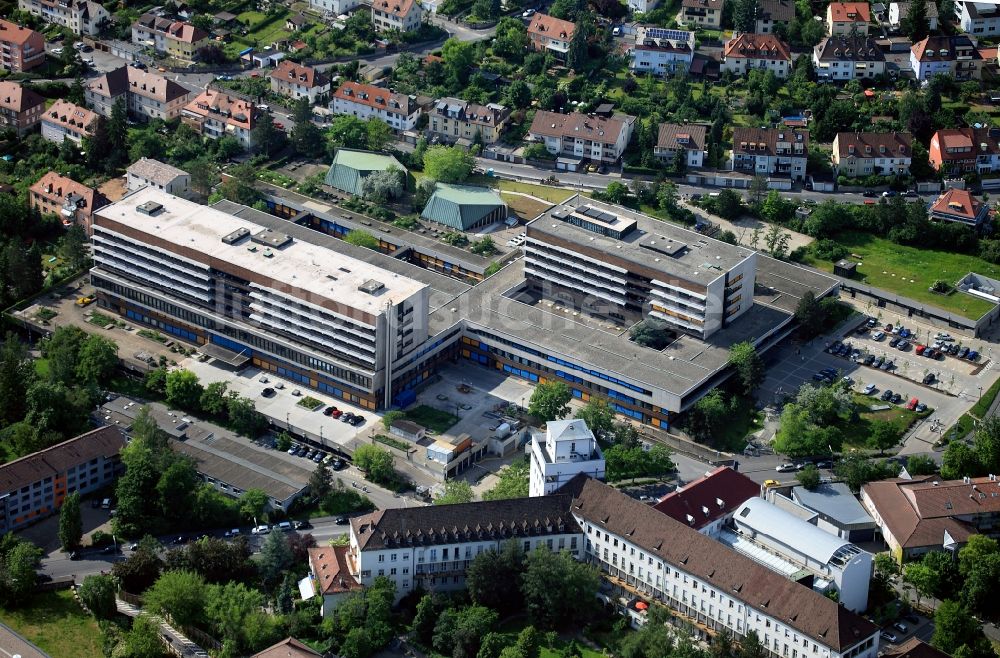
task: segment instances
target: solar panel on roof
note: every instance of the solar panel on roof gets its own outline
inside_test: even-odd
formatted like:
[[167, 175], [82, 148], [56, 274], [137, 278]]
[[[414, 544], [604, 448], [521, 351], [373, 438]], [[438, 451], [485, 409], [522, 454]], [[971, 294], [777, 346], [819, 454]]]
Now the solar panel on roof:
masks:
[[663, 28], [654, 27], [652, 28], [647, 28], [645, 33], [647, 37], [655, 39], [666, 39], [677, 40], [685, 42], [689, 39], [690, 32]]
[[606, 223], [613, 223], [618, 219], [615, 215], [605, 212], [601, 212], [599, 218]]

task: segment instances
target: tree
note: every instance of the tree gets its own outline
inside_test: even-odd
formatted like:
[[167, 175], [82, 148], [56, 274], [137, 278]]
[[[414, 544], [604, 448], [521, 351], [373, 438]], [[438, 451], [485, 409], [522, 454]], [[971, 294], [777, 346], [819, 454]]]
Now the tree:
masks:
[[572, 35], [566, 55], [566, 64], [572, 70], [579, 72], [584, 69], [588, 60], [587, 29], [588, 24], [581, 20], [577, 23]]
[[437, 651], [450, 654], [454, 658], [475, 658], [480, 648], [481, 639], [495, 626], [498, 616], [496, 612], [486, 607], [476, 605], [459, 609], [449, 608], [443, 612], [434, 629], [433, 646]]
[[745, 33], [754, 33], [757, 17], [757, 4], [756, 0], [738, 0], [734, 3], [733, 14], [733, 24], [736, 32]]
[[30, 542], [10, 533], [0, 538], [0, 607], [13, 607], [27, 603], [30, 599], [37, 583], [37, 571], [41, 563], [43, 551]]
[[193, 496], [198, 486], [200, 479], [192, 461], [178, 454], [176, 460], [163, 470], [157, 482], [155, 490], [158, 496], [160, 510], [163, 516], [170, 519], [180, 520], [188, 516], [193, 506]]
[[286, 140], [285, 133], [277, 128], [274, 124], [273, 117], [269, 111], [265, 111], [256, 119], [255, 126], [251, 131], [250, 142], [254, 152], [270, 157], [279, 151], [284, 145]]
[[980, 423], [975, 432], [973, 444], [981, 469], [989, 473], [1000, 473], [1000, 418], [991, 415]]
[[119, 363], [117, 344], [112, 340], [96, 335], [89, 335], [83, 341], [80, 347], [76, 372], [76, 377], [79, 382], [85, 384], [105, 384], [113, 377]]
[[[361, 187], [363, 199], [379, 203], [384, 203], [390, 200], [399, 198], [404, 190], [404, 173], [397, 168], [391, 166], [386, 170], [373, 172], [363, 178]], [[380, 120], [378, 124], [385, 125]]]
[[938, 575], [933, 569], [921, 562], [916, 562], [907, 564], [903, 572], [903, 580], [913, 586], [917, 596], [917, 604], [919, 605], [921, 597], [932, 596], [939, 586]]
[[942, 601], [935, 612], [934, 619], [934, 631], [931, 642], [933, 646], [949, 654], [963, 658], [990, 658], [995, 655], [989, 642], [983, 633], [980, 623], [960, 603], [953, 601]]
[[909, 7], [907, 15], [903, 22], [903, 32], [909, 36], [912, 43], [917, 43], [927, 37], [929, 32], [929, 23], [926, 4], [925, 0], [912, 0], [908, 4]]
[[968, 570], [960, 591], [960, 599], [971, 611], [986, 617], [994, 617], [1000, 608], [995, 596], [996, 586], [1000, 579], [1000, 554], [995, 552], [986, 555], [974, 563]]
[[751, 396], [763, 381], [765, 372], [763, 362], [751, 342], [742, 342], [731, 345], [729, 355], [729, 363], [735, 370], [743, 391], [747, 396]]
[[387, 450], [371, 444], [367, 444], [358, 447], [353, 457], [354, 465], [365, 473], [371, 480], [379, 482], [387, 482], [392, 480], [395, 475], [392, 456]]
[[200, 157], [187, 163], [186, 168], [190, 175], [191, 189], [202, 198], [207, 198], [211, 193], [213, 187], [218, 183], [219, 179], [216, 166], [208, 157]]
[[337, 148], [361, 149], [366, 148], [368, 135], [366, 122], [351, 115], [338, 115], [332, 121], [327, 131], [327, 137], [328, 149], [332, 155]]
[[228, 171], [229, 176], [219, 187], [219, 193], [226, 199], [235, 203], [252, 206], [262, 198], [260, 193], [254, 186], [257, 176], [257, 169], [249, 162], [231, 167]]
[[[264, 604], [264, 595], [258, 590], [250, 588], [241, 582], [228, 582], [224, 584], [209, 586], [206, 591], [205, 613], [215, 631], [222, 640], [232, 642], [241, 647], [246, 647], [247, 626], [252, 626], [251, 618], [260, 611]], [[281, 532], [274, 536], [282, 536]]]
[[906, 467], [907, 472], [911, 475], [929, 475], [937, 472], [937, 465], [933, 458], [925, 455], [910, 455], [907, 460]]
[[530, 462], [524, 458], [510, 464], [498, 473], [498, 481], [496, 485], [482, 495], [482, 500], [498, 500], [529, 497]]
[[900, 572], [900, 566], [889, 552], [883, 552], [875, 555], [873, 561], [875, 578], [879, 580], [884, 587], [888, 587], [894, 578], [898, 576]]
[[363, 247], [377, 251], [379, 248], [379, 241], [375, 236], [368, 232], [360, 229], [356, 229], [348, 232], [344, 237], [345, 242], [356, 246]]
[[112, 577], [105, 575], [89, 575], [83, 581], [78, 592], [80, 599], [95, 617], [100, 620], [113, 618], [117, 611], [115, 596], [115, 585]]
[[553, 553], [544, 546], [540, 546], [527, 556], [521, 587], [525, 608], [531, 618], [545, 628], [553, 628], [562, 624], [576, 622], [586, 619], [594, 603], [601, 578], [593, 565], [578, 562], [567, 552]]
[[504, 97], [505, 104], [514, 109], [524, 109], [530, 106], [532, 99], [531, 90], [527, 83], [522, 80], [514, 80], [507, 88]]
[[227, 411], [230, 428], [239, 435], [255, 439], [266, 431], [268, 423], [266, 417], [256, 410], [254, 400], [230, 393], [227, 397]]
[[59, 256], [66, 260], [68, 266], [74, 270], [80, 270], [87, 266], [89, 259], [87, 250], [88, 242], [84, 227], [80, 224], [74, 223], [66, 231], [66, 232], [59, 240], [58, 250]]
[[40, 350], [44, 358], [48, 359], [49, 365], [49, 379], [53, 382], [68, 385], [74, 384], [77, 380], [77, 370], [80, 359], [80, 349], [87, 336], [82, 330], [74, 326], [66, 326], [58, 328], [47, 338], [40, 343]]
[[285, 534], [281, 532], [270, 532], [262, 545], [258, 565], [262, 580], [269, 587], [277, 583], [282, 572], [292, 564], [292, 554]]
[[726, 189], [719, 193], [715, 203], [716, 210], [721, 217], [728, 219], [735, 219], [744, 213], [743, 197], [737, 192], [730, 189]]
[[383, 426], [388, 432], [395, 421], [405, 419], [406, 416], [405, 412], [398, 410], [391, 410], [384, 414], [381, 420]]
[[515, 611], [521, 606], [520, 581], [525, 565], [525, 555], [519, 542], [506, 542], [499, 551], [491, 549], [476, 555], [466, 572], [466, 585], [471, 599], [476, 603], [499, 611], [505, 615]]
[[190, 411], [198, 411], [201, 398], [205, 391], [194, 372], [184, 369], [178, 369], [168, 373], [166, 379], [166, 392], [167, 402], [174, 407]]
[[206, 586], [203, 578], [194, 572], [186, 571], [168, 571], [160, 576], [155, 583], [144, 595], [144, 606], [147, 611], [167, 615], [180, 626], [194, 625], [202, 620], [204, 608]]
[[529, 402], [528, 413], [541, 421], [546, 422], [563, 418], [570, 412], [569, 403], [572, 398], [572, 393], [567, 385], [559, 381], [552, 381], [538, 384], [533, 392]]
[[153, 537], [147, 536], [140, 541], [138, 549], [123, 561], [115, 562], [112, 568], [112, 574], [118, 581], [124, 591], [136, 594], [141, 594], [154, 584], [159, 577], [163, 568], [163, 563], [158, 555], [159, 545]]
[[589, 429], [598, 438], [603, 439], [612, 432], [614, 423], [614, 413], [606, 400], [592, 395], [583, 408], [578, 411], [577, 418], [584, 421]]
[[411, 626], [411, 630], [422, 645], [427, 646], [431, 645], [435, 625], [444, 605], [440, 595], [433, 593], [427, 593], [421, 598], [416, 607], [414, 618]]
[[658, 351], [663, 349], [670, 343], [674, 336], [665, 322], [653, 317], [646, 317], [631, 328], [630, 333], [630, 337], [635, 343]]
[[685, 425], [688, 432], [697, 440], [704, 442], [709, 442], [722, 431], [725, 425], [731, 417], [731, 408], [720, 389], [714, 388], [696, 402], [688, 413]]
[[298, 153], [306, 157], [313, 158], [319, 157], [324, 152], [324, 141], [322, 132], [312, 121], [312, 110], [308, 96], [303, 96], [294, 102], [292, 116], [294, 124], [291, 134], [291, 144]]
[[368, 120], [366, 127], [366, 145], [369, 150], [374, 151], [383, 151], [393, 138], [393, 131], [385, 122], [377, 118], [373, 117]]
[[871, 423], [871, 430], [867, 442], [868, 446], [879, 451], [880, 455], [884, 454], [885, 450], [893, 447], [898, 444], [900, 436], [899, 432], [895, 425], [887, 421], [876, 420]]
[[312, 496], [318, 499], [323, 499], [332, 491], [331, 474], [330, 470], [326, 463], [320, 462], [309, 478], [309, 489]]
[[211, 415], [217, 416], [221, 416], [225, 414], [227, 410], [227, 397], [228, 383], [224, 381], [217, 381], [210, 383], [206, 386], [199, 400], [199, 406], [202, 411]]
[[35, 378], [34, 366], [23, 343], [13, 332], [8, 332], [0, 345], [0, 426], [6, 427], [22, 419], [26, 413], [26, 398], [28, 390]]
[[808, 490], [814, 490], [820, 483], [820, 473], [818, 468], [813, 464], [808, 464], [796, 474], [796, 478], [800, 484]]
[[66, 553], [74, 551], [80, 547], [83, 533], [79, 492], [74, 492], [66, 497], [60, 510], [59, 527], [58, 533], [61, 546]]
[[812, 291], [807, 291], [800, 299], [796, 307], [795, 314], [795, 319], [799, 324], [801, 333], [807, 337], [811, 337], [821, 334], [824, 328], [826, 319], [822, 308]]
[[960, 441], [951, 441], [942, 458], [941, 476], [946, 479], [957, 479], [967, 476], [978, 476], [984, 472], [975, 451], [966, 444]]
[[269, 506], [269, 497], [263, 490], [256, 488], [252, 488], [245, 491], [239, 498], [240, 508], [240, 513], [249, 520], [255, 520], [259, 521], [263, 516], [264, 512]]
[[792, 235], [782, 230], [781, 226], [774, 224], [770, 224], [764, 235], [764, 242], [770, 255], [777, 259], [782, 259], [787, 255], [788, 245]]
[[452, 479], [445, 482], [445, 489], [443, 494], [434, 500], [434, 505], [446, 505], [462, 503], [468, 503], [474, 501], [474, 494], [470, 485], [467, 481], [463, 480]]
[[161, 658], [164, 654], [164, 646], [160, 636], [159, 625], [149, 614], [140, 614], [134, 620], [130, 629], [114, 647], [111, 655], [117, 658]]
[[460, 183], [466, 180], [471, 173], [475, 165], [473, 154], [461, 146], [451, 146], [435, 145], [429, 147], [424, 156], [424, 173], [429, 177], [437, 181], [447, 183]]

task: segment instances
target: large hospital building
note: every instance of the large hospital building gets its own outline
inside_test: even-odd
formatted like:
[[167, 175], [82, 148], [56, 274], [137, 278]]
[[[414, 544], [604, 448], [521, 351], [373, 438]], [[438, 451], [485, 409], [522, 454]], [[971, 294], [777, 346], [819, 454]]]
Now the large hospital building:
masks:
[[[551, 209], [528, 225], [525, 255], [477, 285], [390, 255], [358, 247], [316, 230], [307, 211], [290, 220], [228, 202], [204, 206], [146, 187], [94, 213], [94, 281], [102, 307], [197, 345], [205, 354], [234, 369], [252, 365], [371, 410], [409, 402], [413, 391], [443, 364], [463, 360], [536, 382], [562, 380], [577, 398], [606, 397], [618, 413], [660, 428], [725, 377], [729, 345], [746, 340], [765, 350], [787, 333], [798, 300], [809, 290], [819, 297], [837, 290], [835, 280], [622, 208], [577, 196]], [[631, 341], [628, 328], [648, 316], [662, 320], [671, 331], [669, 345], [660, 351]]]

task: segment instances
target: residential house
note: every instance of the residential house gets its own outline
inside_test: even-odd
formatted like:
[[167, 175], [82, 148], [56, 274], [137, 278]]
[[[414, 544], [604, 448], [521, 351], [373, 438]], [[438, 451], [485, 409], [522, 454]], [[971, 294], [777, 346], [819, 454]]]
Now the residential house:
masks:
[[310, 21], [306, 16], [299, 12], [298, 14], [288, 17], [285, 24], [285, 29], [291, 32], [299, 31], [304, 29], [309, 25]]
[[322, 658], [323, 654], [314, 650], [295, 638], [289, 637], [282, 641], [265, 649], [258, 653], [253, 654], [250, 658]]
[[907, 133], [892, 132], [870, 133], [842, 132], [834, 137], [832, 158], [836, 174], [852, 178], [865, 178], [872, 175], [883, 176], [906, 176], [910, 175], [912, 136]]
[[539, 431], [531, 433], [529, 492], [531, 497], [551, 495], [579, 474], [603, 480], [606, 473], [606, 460], [594, 434], [583, 419], [549, 420], [544, 432]]
[[877, 77], [885, 73], [885, 57], [875, 40], [865, 36], [853, 36], [838, 35], [824, 38], [822, 42], [814, 47], [812, 57], [818, 81], [842, 81]]
[[0, 126], [15, 130], [20, 137], [37, 125], [41, 120], [45, 105], [45, 99], [32, 89], [23, 87], [17, 82], [0, 81]]
[[996, 534], [1000, 518], [1000, 483], [994, 474], [986, 477], [943, 480], [936, 476], [916, 476], [911, 479], [893, 479], [869, 483], [862, 486], [860, 497], [862, 503], [878, 524], [883, 538], [894, 558], [901, 563], [931, 551], [941, 551], [946, 547], [961, 547], [974, 533]]
[[305, 97], [309, 99], [310, 104], [317, 104], [324, 103], [330, 94], [331, 84], [329, 77], [315, 68], [299, 64], [286, 59], [281, 61], [270, 75], [271, 90], [280, 95], [293, 99]]
[[194, 62], [196, 52], [210, 42], [210, 36], [208, 32], [189, 23], [159, 16], [153, 13], [145, 13], [132, 26], [132, 42], [141, 46], [151, 48], [159, 55], [185, 62]]
[[992, 173], [1000, 171], [1000, 128], [986, 127], [979, 128], [965, 127], [961, 128], [939, 130], [932, 136], [928, 150], [929, 162], [934, 169], [946, 175], [961, 176], [967, 173]]
[[636, 31], [634, 42], [626, 47], [625, 52], [629, 60], [629, 67], [632, 71], [657, 75], [685, 73], [691, 68], [694, 57], [695, 45], [695, 33], [693, 32], [656, 27], [639, 26]]
[[313, 9], [330, 16], [338, 16], [347, 14], [361, 5], [361, 0], [310, 0], [310, 5]]
[[958, 223], [976, 227], [980, 226], [989, 216], [989, 205], [972, 195], [969, 191], [956, 188], [950, 188], [931, 205], [929, 215], [932, 220]]
[[707, 150], [707, 143], [706, 138], [707, 126], [699, 124], [679, 124], [663, 123], [659, 125], [657, 142], [654, 148], [654, 156], [659, 160], [669, 165], [676, 161], [677, 153], [683, 153], [685, 166], [689, 168], [702, 168]]
[[679, 22], [684, 25], [715, 29], [720, 29], [724, 0], [683, 0]]
[[771, 177], [789, 177], [793, 180], [803, 180], [806, 174], [809, 134], [808, 130], [777, 128], [766, 129], [756, 128], [735, 128], [733, 134], [733, 149], [732, 170], [749, 174]]
[[729, 466], [721, 466], [699, 478], [679, 487], [659, 500], [652, 508], [710, 537], [718, 538], [723, 528], [731, 520], [736, 510], [748, 499], [760, 496], [761, 486]]
[[129, 114], [132, 118], [140, 120], [159, 119], [168, 120], [179, 116], [191, 93], [182, 85], [159, 74], [130, 66], [123, 66], [88, 82], [85, 91], [87, 103], [94, 111], [103, 116], [110, 117], [115, 102], [120, 99], [124, 100]]
[[550, 154], [557, 155], [584, 158], [600, 163], [615, 163], [620, 159], [631, 137], [637, 117], [617, 113], [611, 117], [575, 112], [564, 114], [540, 110], [536, 114], [529, 130], [529, 138], [543, 143]]
[[1000, 34], [1000, 9], [996, 4], [985, 2], [975, 2], [971, 0], [956, 2], [956, 8], [960, 26], [964, 32], [978, 36], [992, 36]]
[[39, 17], [44, 21], [65, 27], [77, 35], [96, 36], [104, 26], [111, 19], [111, 15], [100, 3], [90, 0], [18, 0], [18, 8]]
[[43, 34], [7, 20], [0, 20], [0, 68], [15, 73], [25, 72], [43, 64], [45, 60], [45, 40]]
[[755, 32], [759, 34], [772, 34], [777, 25], [786, 25], [795, 18], [795, 3], [791, 0], [762, 0], [758, 1], [755, 28]]
[[891, 646], [885, 649], [882, 653], [882, 658], [950, 658], [948, 654], [926, 643], [914, 636], [895, 647]]
[[92, 136], [92, 129], [98, 115], [94, 112], [65, 100], [59, 99], [50, 107], [44, 111], [41, 122], [41, 134], [46, 140], [61, 144], [65, 139], [69, 139], [77, 144], [81, 144], [83, 138]]
[[428, 129], [428, 135], [450, 142], [469, 143], [479, 134], [482, 143], [488, 145], [497, 141], [505, 126], [510, 114], [509, 108], [493, 103], [484, 106], [455, 98], [445, 97], [437, 100], [430, 114]]
[[[910, 2], [893, 2], [889, 4], [888, 15], [888, 19], [891, 29], [895, 30], [899, 30], [903, 27], [903, 23], [908, 15], [911, 4]], [[937, 31], [939, 25], [938, 20], [938, 10], [935, 2], [928, 0], [926, 3], [926, 13], [929, 29], [932, 31]]]
[[324, 599], [320, 614], [324, 617], [329, 617], [343, 599], [347, 598], [351, 594], [362, 589], [361, 585], [351, 572], [348, 564], [349, 546], [334, 545], [309, 548], [308, 555], [313, 591]]
[[104, 195], [94, 189], [50, 171], [29, 188], [29, 206], [44, 214], [58, 215], [65, 227], [74, 223], [81, 224], [89, 236], [92, 232], [93, 213], [108, 203]]
[[234, 136], [245, 150], [252, 148], [252, 131], [255, 125], [254, 106], [252, 102], [234, 97], [213, 89], [207, 89], [184, 107], [181, 116], [183, 122], [191, 126], [200, 133], [212, 139], [218, 139], [226, 135]]
[[109, 486], [123, 470], [119, 455], [126, 441], [117, 427], [102, 427], [7, 463], [0, 465], [0, 533], [7, 533], [57, 512], [68, 495], [75, 493], [85, 495]]
[[343, 83], [334, 93], [331, 108], [335, 114], [351, 115], [365, 120], [374, 117], [384, 122], [396, 131], [413, 130], [421, 114], [421, 109], [415, 96], [409, 96], [370, 84], [348, 82]]
[[560, 19], [541, 13], [535, 13], [527, 29], [527, 33], [531, 47], [537, 52], [550, 52], [558, 58], [564, 59], [567, 53], [576, 27], [573, 22]]
[[397, 30], [401, 32], [412, 32], [419, 29], [422, 21], [422, 8], [418, 0], [372, 0], [372, 19], [376, 31]]
[[723, 72], [729, 72], [737, 76], [746, 75], [752, 70], [771, 70], [778, 79], [787, 78], [791, 71], [792, 57], [788, 46], [773, 34], [757, 35], [759, 34], [742, 33], [729, 40], [724, 46], [722, 62], [720, 69]]
[[659, 4], [659, 0], [628, 0], [627, 4], [632, 13], [646, 13], [657, 7]]
[[826, 14], [827, 35], [850, 35], [854, 33], [864, 36], [868, 34], [869, 23], [871, 19], [869, 2], [833, 2], [827, 7]]
[[187, 198], [191, 197], [190, 173], [155, 159], [143, 157], [131, 165], [126, 170], [127, 187], [129, 191], [134, 191], [146, 186], [150, 186], [163, 190], [172, 195]]
[[974, 43], [967, 35], [952, 35], [950, 36], [930, 36], [911, 46], [910, 61], [912, 69], [917, 80], [927, 80], [938, 74], [950, 75], [958, 80], [979, 80], [981, 75], [982, 59]]

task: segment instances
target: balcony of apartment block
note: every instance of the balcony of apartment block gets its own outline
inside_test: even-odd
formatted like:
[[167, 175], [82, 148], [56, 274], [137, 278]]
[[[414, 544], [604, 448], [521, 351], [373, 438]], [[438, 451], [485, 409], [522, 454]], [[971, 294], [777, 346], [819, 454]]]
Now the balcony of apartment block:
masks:
[[440, 576], [464, 574], [472, 563], [471, 559], [426, 563], [418, 563], [414, 570], [415, 575], [420, 576], [425, 576], [427, 575]]
[[[675, 600], [653, 586], [630, 575], [626, 575], [618, 569], [602, 563], [602, 576], [605, 581], [610, 584], [613, 592], [615, 587], [623, 592], [661, 606], [667, 609], [677, 620], [706, 634], [713, 634], [717, 632], [716, 621], [692, 608], [685, 602]], [[602, 594], [606, 591], [602, 587]]]

